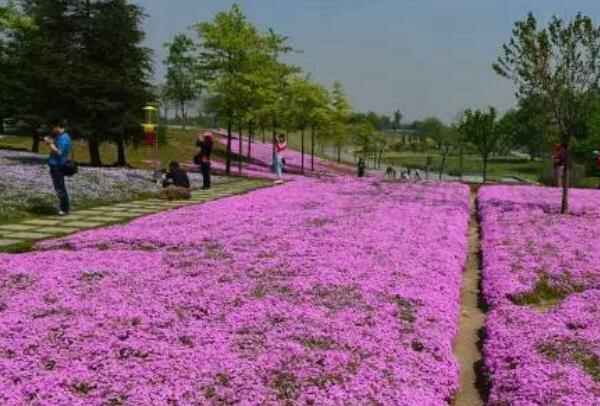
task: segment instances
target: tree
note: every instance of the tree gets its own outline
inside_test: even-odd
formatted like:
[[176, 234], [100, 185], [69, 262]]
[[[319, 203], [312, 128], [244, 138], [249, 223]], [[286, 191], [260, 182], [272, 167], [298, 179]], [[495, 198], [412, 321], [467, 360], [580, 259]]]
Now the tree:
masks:
[[548, 123], [557, 127], [561, 144], [565, 147], [566, 156], [561, 203], [561, 213], [568, 213], [569, 203], [568, 195], [569, 188], [570, 145], [574, 139], [585, 136], [585, 131], [581, 131], [583, 123], [587, 121], [593, 105], [592, 101], [595, 91], [600, 84], [600, 28], [595, 26], [591, 18], [578, 14], [573, 20], [566, 22], [554, 16], [546, 28], [540, 29], [534, 16], [530, 13], [526, 19], [516, 22], [510, 43], [503, 45], [503, 52], [493, 67], [498, 74], [513, 81], [517, 88], [516, 94], [519, 100], [535, 97], [539, 99], [551, 115]]
[[534, 160], [540, 157], [547, 144], [549, 130], [547, 127], [547, 112], [543, 110], [543, 106], [533, 98], [529, 98], [520, 101], [518, 108], [507, 111], [499, 121], [499, 129], [504, 135], [505, 146], [508, 150], [516, 148], [524, 151], [528, 153], [531, 160]]
[[154, 87], [154, 97], [159, 103], [161, 111], [160, 112], [160, 116], [166, 120], [168, 120], [170, 115], [170, 111], [174, 103], [172, 99], [166, 83], [160, 83]]
[[495, 152], [501, 138], [501, 133], [498, 131], [496, 119], [497, 115], [495, 108], [490, 107], [488, 113], [477, 110], [466, 110], [462, 121], [459, 128], [466, 141], [474, 145], [478, 151], [482, 159], [483, 165], [482, 169], [483, 183], [487, 182], [487, 168], [490, 155]]
[[87, 139], [92, 165], [101, 165], [99, 147], [103, 141], [114, 141], [119, 149], [119, 164], [125, 164], [124, 145], [139, 132], [125, 131], [139, 121], [137, 117], [143, 105], [151, 98], [148, 80], [152, 70], [151, 51], [142, 46], [145, 34], [141, 27], [144, 19], [143, 9], [124, 0], [83, 1], [79, 0], [67, 0], [59, 2], [48, 0], [21, 0], [23, 12], [32, 20], [37, 29], [31, 32], [19, 32], [15, 39], [15, 59], [21, 68], [17, 76], [15, 92], [19, 94], [22, 102], [20, 106], [22, 116], [38, 117], [42, 123], [53, 117], [66, 118], [75, 134], [79, 133]]
[[348, 143], [348, 131], [347, 126], [352, 112], [350, 104], [344, 90], [343, 86], [340, 81], [335, 81], [333, 86], [332, 97], [333, 138], [337, 151], [337, 159], [338, 163], [341, 162], [341, 155], [343, 147]]
[[439, 151], [442, 158], [439, 170], [439, 179], [442, 180], [448, 156], [452, 150], [457, 144], [457, 133], [456, 128], [446, 126], [440, 119], [431, 116], [420, 123], [420, 128], [423, 132], [423, 136], [430, 138], [435, 144]]
[[258, 108], [255, 102], [258, 97], [255, 90], [264, 87], [261, 98], [268, 100], [275, 118], [275, 107], [278, 102], [278, 92], [289, 71], [287, 66], [278, 62], [278, 57], [291, 49], [286, 43], [288, 39], [270, 31], [262, 36], [255, 26], [249, 22], [238, 5], [234, 5], [229, 11], [218, 13], [213, 21], [196, 24], [196, 29], [200, 38], [199, 65], [200, 78], [209, 84], [209, 91], [214, 95], [219, 95], [217, 110], [219, 115], [227, 120], [228, 133], [226, 171], [230, 174], [231, 160], [232, 127], [235, 121], [239, 123], [246, 117], [250, 111]]
[[442, 159], [439, 170], [439, 180], [442, 180], [446, 165], [447, 159], [450, 153], [457, 144], [457, 130], [454, 126], [448, 127], [444, 125], [436, 140]]
[[193, 54], [194, 48], [194, 42], [184, 34], [177, 34], [171, 42], [164, 45], [168, 50], [168, 55], [164, 63], [167, 69], [166, 78], [166, 93], [167, 99], [175, 103], [176, 109], [181, 115], [183, 125], [185, 129], [187, 121], [187, 104], [197, 99], [200, 94], [202, 89], [200, 80], [198, 79], [195, 67], [195, 59]]
[[319, 132], [323, 131], [331, 121], [330, 120], [332, 115], [331, 108], [331, 95], [325, 87], [319, 84], [313, 83], [312, 86], [312, 96], [315, 102], [314, 107], [311, 111], [309, 120], [311, 128], [311, 171], [314, 171], [314, 167], [315, 147]]
[[401, 123], [403, 115], [402, 114], [400, 110], [399, 109], [394, 112], [393, 127], [393, 128], [395, 131], [399, 131], [401, 127]]
[[353, 143], [356, 149], [355, 153], [367, 160], [376, 150], [375, 129], [371, 121], [365, 118], [359, 121], [355, 121], [352, 125]]
[[239, 109], [237, 104], [240, 100], [239, 96], [243, 92], [241, 80], [242, 73], [248, 69], [247, 58], [248, 52], [256, 49], [259, 39], [258, 33], [255, 27], [249, 23], [239, 7], [235, 4], [229, 11], [218, 13], [212, 22], [197, 23], [196, 28], [201, 41], [200, 47], [199, 62], [201, 78], [209, 82], [211, 93], [221, 95], [215, 100], [221, 103], [216, 107], [219, 114], [226, 118], [228, 134], [226, 162], [226, 171], [229, 175], [231, 168], [232, 138], [232, 127]]
[[117, 165], [126, 166], [125, 146], [141, 136], [142, 132], [139, 125], [141, 108], [153, 99], [152, 90], [149, 82], [152, 72], [152, 51], [143, 46], [145, 35], [143, 24], [145, 18], [143, 9], [124, 0], [106, 0], [87, 5], [87, 14], [89, 35], [84, 36], [85, 76], [81, 77], [78, 83], [80, 96], [78, 109], [80, 113], [73, 121], [84, 129], [84, 134], [87, 138], [93, 165], [100, 165], [99, 143], [104, 139], [116, 144], [118, 153]]
[[[295, 129], [299, 129], [301, 136], [301, 168], [303, 173], [305, 168], [305, 132], [311, 125], [315, 131], [319, 120], [317, 119], [318, 109], [324, 108], [328, 102], [327, 96], [322, 87], [311, 82], [309, 76], [303, 77], [297, 76], [291, 78], [287, 89], [289, 94], [288, 113], [288, 120], [291, 126]], [[314, 137], [312, 140], [314, 144]]]
[[383, 161], [383, 156], [389, 145], [389, 140], [387, 136], [380, 132], [376, 132], [374, 138], [375, 156], [376, 166], [379, 170]]

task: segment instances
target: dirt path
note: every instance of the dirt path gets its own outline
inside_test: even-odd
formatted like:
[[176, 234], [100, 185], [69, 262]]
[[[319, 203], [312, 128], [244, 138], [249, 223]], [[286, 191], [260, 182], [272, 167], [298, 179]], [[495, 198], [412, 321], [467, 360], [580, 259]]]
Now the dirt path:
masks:
[[480, 337], [480, 332], [484, 325], [485, 315], [479, 305], [480, 257], [480, 237], [476, 203], [477, 191], [471, 190], [471, 215], [469, 227], [469, 253], [462, 291], [462, 302], [459, 332], [456, 340], [455, 351], [461, 370], [459, 391], [454, 402], [455, 406], [483, 406], [484, 402], [478, 386], [478, 371], [481, 361], [481, 354], [479, 345]]

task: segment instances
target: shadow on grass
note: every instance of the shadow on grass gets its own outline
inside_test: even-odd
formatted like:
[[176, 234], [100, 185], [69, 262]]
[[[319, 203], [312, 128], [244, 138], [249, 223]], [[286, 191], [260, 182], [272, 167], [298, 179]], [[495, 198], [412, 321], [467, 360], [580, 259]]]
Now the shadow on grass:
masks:
[[34, 246], [35, 242], [31, 241], [25, 241], [12, 245], [4, 247], [0, 247], [0, 253], [11, 254], [17, 254], [30, 252], [34, 250]]

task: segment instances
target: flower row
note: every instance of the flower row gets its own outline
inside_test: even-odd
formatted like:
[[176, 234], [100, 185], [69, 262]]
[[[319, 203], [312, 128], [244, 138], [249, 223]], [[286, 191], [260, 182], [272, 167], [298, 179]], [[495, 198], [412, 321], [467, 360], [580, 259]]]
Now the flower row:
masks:
[[393, 185], [339, 178], [319, 180], [297, 179], [283, 186], [138, 219], [128, 225], [87, 232], [42, 244], [36, 253], [0, 256], [0, 404], [16, 405], [28, 402], [48, 405], [155, 404], [184, 404], [447, 405], [458, 387], [458, 372], [451, 345], [456, 333], [462, 272], [465, 260], [468, 213], [468, 188], [457, 185]]
[[571, 215], [559, 215], [560, 190], [550, 188], [497, 186], [482, 189], [479, 196], [483, 237], [482, 243], [484, 268], [483, 290], [485, 298], [492, 307], [486, 325], [487, 338], [484, 350], [485, 362], [491, 382], [490, 405], [567, 405], [590, 406], [600, 404], [600, 241], [597, 237], [600, 226], [599, 191], [571, 191]]

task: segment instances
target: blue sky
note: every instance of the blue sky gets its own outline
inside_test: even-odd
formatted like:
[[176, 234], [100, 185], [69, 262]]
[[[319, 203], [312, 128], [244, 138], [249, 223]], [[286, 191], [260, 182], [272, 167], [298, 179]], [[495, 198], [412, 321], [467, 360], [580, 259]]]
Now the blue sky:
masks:
[[[600, 1], [596, 0], [242, 0], [238, 1], [251, 21], [263, 28], [271, 28], [290, 37], [292, 45], [303, 52], [291, 57], [290, 61], [300, 66], [317, 81], [330, 86], [334, 80], [342, 81], [356, 110], [390, 113], [399, 107], [408, 121], [434, 115], [448, 121], [464, 108], [492, 105], [503, 110], [514, 104], [512, 83], [495, 75], [490, 66], [499, 53], [501, 44], [509, 39], [513, 23], [531, 11], [545, 21], [554, 14], [568, 18], [581, 11], [600, 23]], [[149, 17], [146, 24], [148, 45], [156, 50], [158, 63], [164, 58], [163, 44], [179, 32], [185, 32], [194, 22], [210, 20], [219, 11], [229, 8], [235, 2], [227, 0], [134, 0], [144, 7]], [[157, 62], [157, 76], [164, 72]]]

